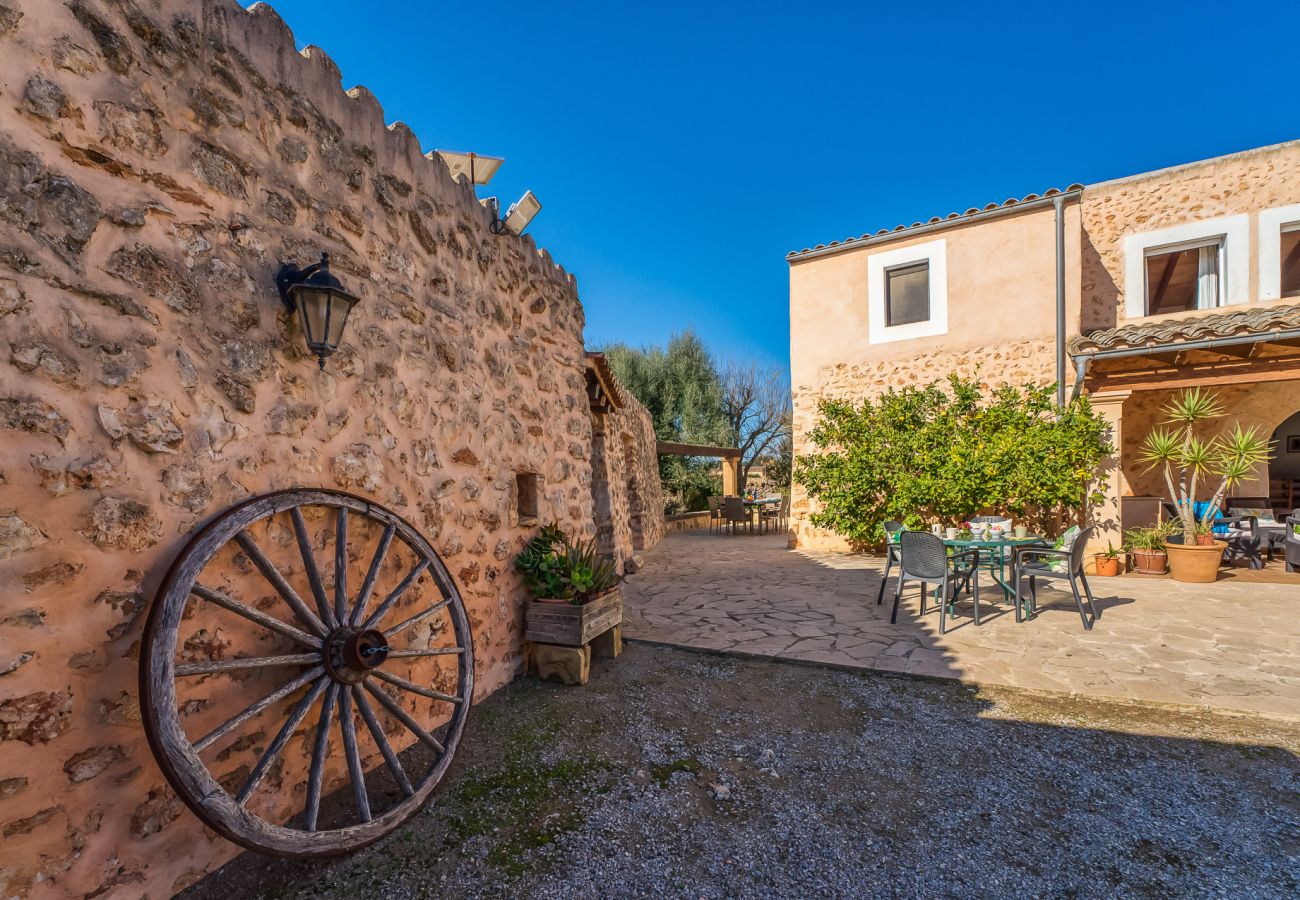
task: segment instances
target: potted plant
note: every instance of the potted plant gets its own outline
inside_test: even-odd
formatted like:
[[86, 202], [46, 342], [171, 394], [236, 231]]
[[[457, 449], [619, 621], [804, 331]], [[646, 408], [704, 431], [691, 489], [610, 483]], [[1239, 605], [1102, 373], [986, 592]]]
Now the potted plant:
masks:
[[598, 554], [594, 540], [574, 541], [555, 525], [547, 525], [526, 545], [515, 561], [516, 568], [523, 574], [525, 583], [535, 598], [528, 608], [526, 639], [535, 642], [581, 647], [599, 635], [622, 622], [622, 600], [618, 585], [620, 579], [611, 560]]
[[1129, 529], [1126, 535], [1125, 545], [1134, 560], [1136, 573], [1143, 574], [1166, 575], [1168, 555], [1164, 547], [1168, 529], [1164, 526]]
[[1115, 548], [1109, 542], [1107, 551], [1095, 554], [1094, 559], [1095, 571], [1098, 576], [1111, 577], [1118, 576], [1121, 571], [1121, 561], [1122, 551]]
[[[1210, 438], [1199, 437], [1195, 432], [1197, 426], [1223, 416], [1223, 408], [1214, 395], [1197, 388], [1183, 392], [1165, 405], [1166, 422], [1175, 427], [1153, 431], [1143, 443], [1141, 459], [1149, 464], [1148, 471], [1162, 466], [1168, 492], [1178, 513], [1178, 532], [1168, 535], [1165, 543], [1172, 577], [1181, 582], [1201, 583], [1215, 581], [1227, 543], [1215, 539], [1210, 532], [1227, 489], [1237, 484], [1270, 458], [1269, 441], [1255, 428], [1243, 429], [1239, 424]], [[1196, 499], [1201, 480], [1217, 478], [1219, 482], [1209, 501], [1198, 510]], [[1202, 544], [1197, 538], [1208, 534], [1208, 543]]]

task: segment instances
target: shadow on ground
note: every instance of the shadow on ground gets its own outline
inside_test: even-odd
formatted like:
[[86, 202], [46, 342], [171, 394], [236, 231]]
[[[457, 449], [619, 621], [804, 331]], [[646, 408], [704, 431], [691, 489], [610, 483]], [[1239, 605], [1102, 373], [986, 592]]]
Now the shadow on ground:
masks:
[[1294, 897], [1300, 888], [1300, 736], [1286, 723], [1243, 716], [1224, 716], [868, 672], [847, 672], [632, 644], [620, 659], [598, 664], [587, 688], [567, 688], [523, 678], [475, 707], [458, 763], [435, 801], [405, 829], [350, 858], [294, 864], [244, 855], [185, 893], [187, 897], [645, 896], [1113, 896], [1117, 895]]

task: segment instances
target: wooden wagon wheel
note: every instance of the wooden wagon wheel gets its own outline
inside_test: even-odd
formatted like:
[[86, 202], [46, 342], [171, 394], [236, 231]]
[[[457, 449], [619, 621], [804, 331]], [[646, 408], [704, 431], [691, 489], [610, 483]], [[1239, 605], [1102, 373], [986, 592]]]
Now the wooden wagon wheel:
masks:
[[[460, 595], [437, 553], [418, 531], [392, 511], [357, 496], [331, 490], [289, 490], [255, 497], [226, 511], [196, 534], [172, 564], [150, 609], [141, 655], [141, 711], [150, 745], [167, 780], [196, 816], [221, 835], [253, 851], [288, 857], [324, 856], [359, 849], [398, 828], [427, 802], [454, 759], [472, 699], [474, 662], [470, 628]], [[289, 797], [269, 818], [249, 807], [269, 779], [290, 784]], [[322, 822], [322, 796], [329, 791], [329, 772], [350, 783], [353, 802], [330, 805], [331, 823]], [[275, 652], [226, 658], [223, 652], [229, 630], [249, 632], [255, 653], [272, 644]], [[316, 544], [333, 544], [332, 586], [322, 576], [308, 521], [317, 522]], [[239, 751], [253, 764], [221, 775], [215, 762]], [[432, 687], [397, 672], [432, 665], [440, 682]], [[399, 758], [393, 743], [419, 743], [419, 771], [408, 772], [413, 753]], [[261, 602], [237, 599], [238, 590], [225, 584], [243, 579], [245, 597], [264, 589]], [[194, 655], [195, 638], [184, 639], [185, 628], [207, 640], [208, 655]], [[409, 705], [427, 702], [422, 721], [442, 721], [437, 728], [425, 728]], [[277, 545], [292, 562], [276, 564], [267, 549]], [[361, 741], [372, 749], [373, 772], [366, 774]], [[350, 592], [348, 573], [366, 571], [359, 588]], [[381, 777], [387, 787], [376, 804], [374, 782]], [[343, 753], [329, 752], [336, 728]], [[272, 727], [248, 736], [247, 729], [268, 722]], [[211, 708], [222, 705], [239, 710], [232, 715]], [[365, 534], [372, 536], [373, 549], [363, 547]], [[318, 707], [314, 727], [306, 718]]]

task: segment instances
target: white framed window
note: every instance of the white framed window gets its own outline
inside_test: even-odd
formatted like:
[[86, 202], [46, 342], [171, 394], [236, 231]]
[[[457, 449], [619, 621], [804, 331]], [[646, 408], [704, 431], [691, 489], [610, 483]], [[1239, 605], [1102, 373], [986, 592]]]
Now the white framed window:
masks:
[[868, 340], [871, 345], [947, 333], [946, 240], [940, 239], [924, 243], [873, 254], [868, 257]]
[[1259, 232], [1259, 297], [1263, 300], [1300, 297], [1300, 203], [1261, 211], [1258, 218]]
[[1212, 308], [1224, 305], [1223, 298], [1224, 245], [1221, 238], [1195, 242], [1145, 249], [1145, 310], [1148, 315]]
[[1127, 318], [1135, 318], [1190, 309], [1203, 309], [1249, 302], [1249, 215], [1236, 215], [1198, 221], [1145, 233], [1128, 235], [1124, 238], [1125, 272], [1125, 310]]

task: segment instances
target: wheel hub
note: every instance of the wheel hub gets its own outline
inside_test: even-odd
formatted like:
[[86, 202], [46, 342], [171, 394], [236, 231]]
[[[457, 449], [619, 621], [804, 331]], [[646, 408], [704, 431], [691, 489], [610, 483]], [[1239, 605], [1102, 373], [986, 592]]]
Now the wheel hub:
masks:
[[346, 683], [357, 683], [385, 662], [391, 649], [383, 632], [373, 629], [360, 629], [344, 626], [330, 635], [326, 642], [326, 651], [323, 655], [326, 668], [334, 679]]

